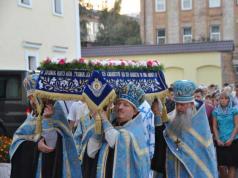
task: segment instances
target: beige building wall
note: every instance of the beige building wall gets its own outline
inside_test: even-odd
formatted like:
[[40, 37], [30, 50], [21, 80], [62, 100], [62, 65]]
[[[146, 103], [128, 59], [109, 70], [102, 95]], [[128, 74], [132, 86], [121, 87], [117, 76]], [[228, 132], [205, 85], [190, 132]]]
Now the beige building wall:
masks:
[[[166, 82], [169, 85], [177, 80], [185, 79], [192, 80], [198, 84], [203, 84], [207, 85], [212, 84], [217, 84], [218, 86], [222, 86], [222, 67], [221, 60], [222, 54], [218, 52], [212, 52], [208, 53], [201, 53], [171, 54], [149, 55], [127, 56], [115, 56], [117, 57], [110, 56], [100, 57], [96, 59], [116, 59], [145, 60], [152, 59], [159, 60], [163, 64], [165, 69], [164, 71]], [[86, 59], [95, 59], [95, 57], [91, 58]]]
[[63, 16], [58, 16], [53, 14], [53, 1], [51, 0], [46, 1], [36, 0], [32, 0], [32, 7], [23, 7], [18, 4], [18, 0], [11, 1], [7, 0], [1, 0], [0, 3], [0, 61], [0, 70], [27, 70], [28, 62], [27, 56], [35, 56], [37, 60], [37, 65], [47, 57], [67, 57], [69, 60], [80, 56], [79, 22], [79, 18], [75, 15], [78, 14], [78, 4], [77, 0], [63, 0]]
[[[236, 36], [237, 36], [237, 21], [238, 17], [237, 13], [238, 5], [236, 0], [221, 0], [221, 7], [209, 8], [209, 1], [201, 0], [192, 0], [192, 9], [188, 10], [181, 10], [181, 0], [166, 0], [166, 10], [161, 12], [157, 12], [155, 7], [152, 11], [148, 11], [148, 8], [151, 7], [151, 4], [156, 5], [156, 0], [141, 0], [141, 16], [144, 18], [141, 18], [141, 29], [152, 29], [154, 33], [141, 33], [142, 41], [146, 44], [150, 44], [153, 40], [153, 44], [157, 44], [157, 32], [159, 28], [164, 28], [166, 32], [166, 43], [183, 43], [183, 27], [192, 27], [192, 37], [193, 41], [200, 41], [209, 40], [210, 36], [210, 29], [211, 25], [220, 25], [220, 40], [234, 40], [236, 44], [238, 40]], [[153, 24], [151, 24], [151, 19], [153, 19]]]

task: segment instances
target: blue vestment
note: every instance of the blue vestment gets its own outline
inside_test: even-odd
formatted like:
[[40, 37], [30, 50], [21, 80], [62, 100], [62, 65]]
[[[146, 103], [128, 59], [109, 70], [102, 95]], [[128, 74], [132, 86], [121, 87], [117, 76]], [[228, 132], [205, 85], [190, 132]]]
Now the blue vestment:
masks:
[[[146, 142], [145, 135], [145, 129], [143, 125], [142, 119], [140, 114], [122, 126], [118, 127], [115, 127], [119, 132], [114, 148], [113, 169], [112, 173], [114, 178], [122, 178], [126, 177], [135, 178], [145, 178], [149, 177], [150, 167], [150, 161], [148, 149]], [[107, 157], [109, 150], [109, 146], [106, 140], [103, 139], [101, 148], [100, 148], [98, 157], [96, 177], [101, 178], [105, 177], [106, 172], [106, 168]], [[83, 143], [87, 142], [87, 141], [94, 133], [94, 127], [92, 126], [85, 134], [83, 139]]]
[[15, 152], [22, 142], [23, 143], [25, 141], [32, 141], [36, 142], [38, 139], [38, 138], [35, 133], [36, 123], [36, 118], [32, 113], [28, 115], [27, 118], [22, 125], [18, 128], [14, 134], [11, 146], [9, 152], [11, 160]]
[[192, 126], [186, 130], [182, 131], [182, 136], [179, 138], [177, 137], [169, 125], [169, 122], [164, 133], [164, 137], [168, 146], [166, 156], [166, 169], [167, 177], [170, 178], [182, 177], [183, 178], [189, 177], [200, 178], [217, 178], [218, 176], [216, 155], [212, 137], [210, 130], [208, 121], [205, 109], [204, 103], [201, 107], [193, 117], [192, 120]]
[[139, 107], [140, 114], [142, 115], [142, 119], [146, 132], [146, 142], [149, 150], [150, 158], [151, 160], [154, 154], [155, 144], [155, 130], [154, 119], [154, 115], [151, 109], [151, 107], [147, 101], [144, 101]]
[[[66, 119], [62, 109], [59, 103], [57, 101], [54, 106], [54, 113], [50, 119], [52, 124], [54, 128], [62, 137], [63, 158], [62, 163], [62, 178], [80, 178], [82, 177], [81, 172], [81, 168], [76, 149], [72, 134], [69, 128], [68, 122]], [[19, 146], [19, 145], [25, 141], [33, 141], [37, 143], [38, 139], [35, 133], [36, 123], [36, 118], [31, 115], [29, 115], [25, 122], [19, 127], [14, 135], [13, 141], [10, 149], [10, 153], [11, 159]], [[36, 178], [42, 177], [41, 176], [41, 153], [40, 151], [39, 158], [39, 159], [37, 167]]]
[[82, 149], [82, 141], [85, 131], [86, 133], [87, 128], [88, 128], [94, 123], [94, 119], [90, 119], [90, 116], [88, 115], [86, 115], [82, 121], [80, 118], [80, 120], [75, 131], [74, 135], [74, 139], [76, 146], [79, 157], [80, 156]]

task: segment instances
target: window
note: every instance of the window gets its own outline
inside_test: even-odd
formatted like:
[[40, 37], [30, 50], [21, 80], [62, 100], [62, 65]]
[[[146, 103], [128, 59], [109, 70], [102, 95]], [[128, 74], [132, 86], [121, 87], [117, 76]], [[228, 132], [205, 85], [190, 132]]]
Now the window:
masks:
[[38, 65], [39, 67], [38, 61], [39, 55], [37, 51], [27, 51], [29, 50], [25, 51], [25, 62], [26, 70], [28, 71], [32, 71], [37, 70]]
[[0, 78], [0, 99], [16, 99], [21, 97], [21, 80], [20, 76], [14, 75], [1, 75]]
[[53, 14], [55, 15], [62, 16], [63, 14], [63, 0], [52, 0], [53, 2]]
[[36, 56], [28, 56], [28, 69], [32, 71], [35, 71], [37, 69]]
[[211, 8], [220, 7], [221, 5], [221, 4], [220, 0], [209, 0], [209, 7]]
[[212, 25], [210, 29], [210, 40], [215, 41], [219, 41], [220, 39], [220, 26], [218, 25]]
[[181, 0], [181, 4], [182, 10], [191, 10], [192, 8], [192, 0]]
[[166, 11], [166, 1], [164, 0], [156, 0], [156, 12], [162, 12]]
[[235, 70], [236, 74], [237, 76], [238, 74], [238, 64], [237, 63], [233, 63], [233, 66]]
[[188, 43], [192, 42], [192, 32], [191, 27], [184, 27], [183, 30], [183, 43]]
[[32, 6], [32, 0], [18, 0], [18, 5], [24, 7], [31, 8]]
[[157, 38], [157, 44], [165, 44], [166, 42], [166, 40], [165, 29], [158, 29]]
[[30, 5], [31, 4], [30, 0], [21, 0], [21, 3], [26, 5]]

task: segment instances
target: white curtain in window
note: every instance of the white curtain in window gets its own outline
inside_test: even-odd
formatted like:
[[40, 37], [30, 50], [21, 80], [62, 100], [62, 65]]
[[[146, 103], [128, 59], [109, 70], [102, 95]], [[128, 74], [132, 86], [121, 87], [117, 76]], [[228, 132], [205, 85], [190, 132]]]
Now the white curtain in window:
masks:
[[209, 7], [220, 7], [220, 0], [209, 0]]
[[191, 9], [192, 7], [192, 0], [182, 0], [182, 9]]
[[165, 5], [166, 1], [164, 0], [156, 0], [156, 7], [157, 9], [155, 10], [160, 11], [165, 11]]
[[191, 27], [185, 27], [184, 30], [184, 35], [192, 35], [191, 31]]

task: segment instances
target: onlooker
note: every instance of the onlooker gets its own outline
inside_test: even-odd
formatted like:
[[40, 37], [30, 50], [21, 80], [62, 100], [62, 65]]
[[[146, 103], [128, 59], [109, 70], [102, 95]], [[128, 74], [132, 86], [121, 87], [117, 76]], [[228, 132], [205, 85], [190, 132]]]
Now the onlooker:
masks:
[[[215, 108], [213, 112], [213, 130], [215, 137], [217, 148], [217, 155], [219, 168], [221, 177], [231, 178], [235, 178], [236, 176], [236, 169], [238, 166], [238, 151], [237, 153], [238, 147], [238, 110], [232, 107], [232, 102], [231, 102], [229, 94], [225, 92], [224, 92], [220, 94], [219, 103], [218, 107]], [[223, 169], [225, 165], [229, 169]]]
[[171, 87], [169, 88], [168, 89], [168, 96], [167, 94], [165, 105], [168, 113], [169, 113], [175, 109], [174, 95], [173, 88]]
[[85, 125], [83, 123], [85, 118], [89, 113], [89, 109], [86, 103], [84, 103], [81, 101], [76, 101], [78, 102], [74, 102], [71, 106], [69, 110], [69, 115], [68, 113], [67, 119], [69, 120], [70, 124], [71, 131], [72, 130], [74, 130], [74, 128], [77, 128], [78, 124], [82, 124], [79, 126], [82, 127], [83, 131], [87, 130], [86, 129]]
[[198, 109], [202, 106], [203, 102], [203, 90], [199, 88], [197, 88], [194, 93], [193, 96], [194, 94], [195, 104], [196, 109]]
[[235, 87], [235, 97], [234, 95], [233, 100], [232, 103], [233, 101], [233, 106], [238, 109], [238, 83]]
[[217, 86], [214, 84], [212, 84], [208, 86], [208, 94], [212, 94], [217, 90]]

